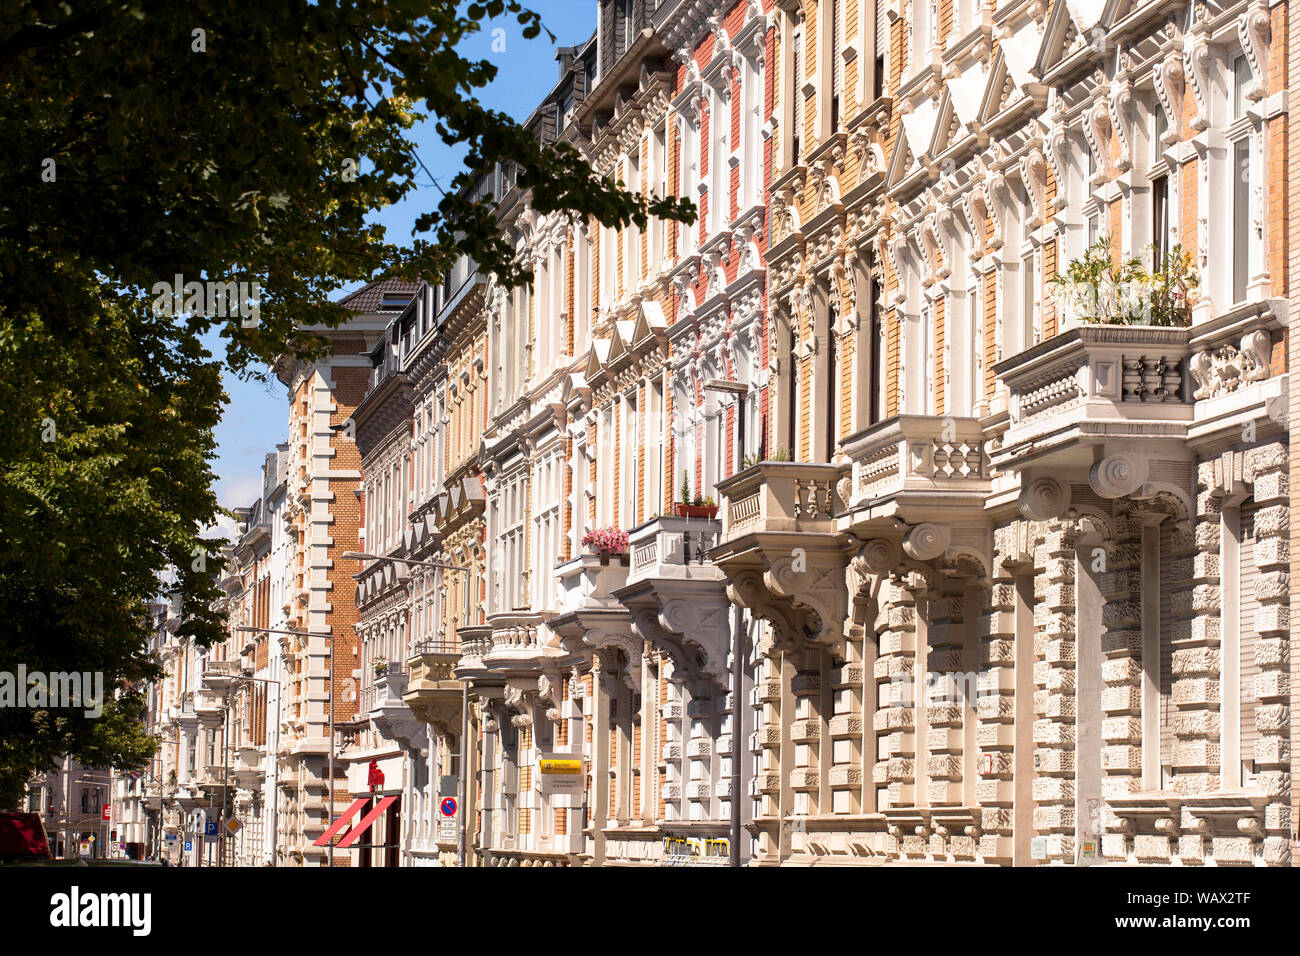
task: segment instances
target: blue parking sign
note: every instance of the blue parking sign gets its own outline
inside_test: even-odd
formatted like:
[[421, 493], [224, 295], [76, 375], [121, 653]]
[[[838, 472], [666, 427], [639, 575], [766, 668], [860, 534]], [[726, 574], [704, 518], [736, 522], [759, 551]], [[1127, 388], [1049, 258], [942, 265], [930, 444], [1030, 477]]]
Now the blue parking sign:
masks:
[[191, 852], [193, 848], [192, 841], [186, 840], [184, 844], [184, 852]]
[[204, 836], [215, 838], [218, 834], [218, 830], [216, 821], [205, 821], [204, 826]]

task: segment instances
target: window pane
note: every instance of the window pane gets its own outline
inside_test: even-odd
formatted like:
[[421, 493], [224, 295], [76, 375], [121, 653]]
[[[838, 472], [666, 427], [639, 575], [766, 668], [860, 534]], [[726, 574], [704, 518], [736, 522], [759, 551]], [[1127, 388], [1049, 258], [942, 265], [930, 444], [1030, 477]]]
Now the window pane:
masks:
[[1233, 143], [1233, 255], [1232, 298], [1235, 303], [1245, 300], [1249, 266], [1249, 141], [1245, 139]]

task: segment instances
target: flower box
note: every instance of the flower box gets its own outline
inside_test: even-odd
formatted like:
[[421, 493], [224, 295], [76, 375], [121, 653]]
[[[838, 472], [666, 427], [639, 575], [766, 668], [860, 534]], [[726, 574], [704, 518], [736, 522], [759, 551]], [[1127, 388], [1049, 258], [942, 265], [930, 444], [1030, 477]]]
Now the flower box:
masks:
[[718, 505], [698, 505], [678, 503], [675, 506], [677, 517], [694, 518], [701, 518], [711, 520], [715, 518], [718, 510]]

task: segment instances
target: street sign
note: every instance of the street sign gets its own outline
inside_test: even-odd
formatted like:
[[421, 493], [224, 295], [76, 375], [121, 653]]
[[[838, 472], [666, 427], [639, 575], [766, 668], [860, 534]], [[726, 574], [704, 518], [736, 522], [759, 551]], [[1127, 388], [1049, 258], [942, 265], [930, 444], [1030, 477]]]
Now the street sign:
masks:
[[439, 796], [453, 796], [457, 794], [459, 789], [459, 779], [455, 774], [440, 775], [439, 792]]
[[440, 806], [440, 810], [443, 816], [448, 817], [454, 817], [458, 808], [457, 800], [453, 797], [444, 797], [441, 801]]
[[455, 820], [450, 818], [442, 818], [439, 822], [437, 842], [444, 843], [455, 843], [458, 838], [457, 825]]
[[192, 841], [186, 840], [184, 843], [184, 851], [188, 853], [192, 851], [193, 847]]
[[567, 754], [541, 754], [539, 758], [537, 779], [539, 792], [546, 794], [581, 794], [584, 788], [583, 758], [579, 755]]
[[164, 841], [168, 844], [176, 844], [179, 840], [178, 835], [173, 833], [168, 833], [164, 835]]
[[207, 838], [216, 838], [218, 834], [218, 823], [214, 820], [204, 822], [204, 836]]
[[111, 821], [111, 804], [105, 804], [102, 809], [102, 821]]
[[225, 827], [229, 834], [233, 836], [241, 829], [242, 823], [236, 818], [233, 817], [225, 822]]
[[90, 858], [91, 854], [92, 841], [88, 840], [79, 841], [79, 856], [82, 858]]

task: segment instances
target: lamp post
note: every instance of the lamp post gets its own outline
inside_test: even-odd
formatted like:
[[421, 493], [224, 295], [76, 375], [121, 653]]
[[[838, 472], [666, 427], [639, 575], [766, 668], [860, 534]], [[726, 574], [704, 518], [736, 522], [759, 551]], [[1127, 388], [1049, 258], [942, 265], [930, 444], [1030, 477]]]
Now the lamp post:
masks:
[[[467, 777], [468, 697], [467, 683], [461, 679], [461, 711], [462, 715], [458, 765], [458, 798], [457, 845], [458, 865], [463, 869], [466, 864], [466, 819], [468, 814], [466, 803]], [[470, 568], [445, 562], [421, 560], [376, 555], [362, 552], [348, 551], [341, 556], [346, 559], [366, 560], [408, 564], [454, 571], [469, 572]]]
[[[741, 769], [740, 748], [742, 732], [743, 648], [742, 623], [743, 611], [737, 605], [734, 610], [732, 659], [732, 761], [730, 815], [729, 865], [736, 868], [741, 865], [740, 843], [741, 821]], [[704, 384], [704, 390], [734, 394], [737, 398], [737, 451], [738, 465], [743, 464], [745, 437], [746, 401], [749, 390], [748, 384], [716, 379]]]
[[[329, 733], [329, 822], [333, 822], [334, 808], [334, 771], [335, 755], [334, 704], [335, 646], [332, 633], [242, 626], [236, 626], [234, 631], [287, 635], [298, 637], [315, 637], [329, 640], [330, 654]], [[278, 767], [280, 736], [279, 718], [281, 693], [277, 689], [276, 758]], [[333, 868], [333, 841], [328, 848], [329, 867]], [[269, 683], [275, 683], [278, 689], [281, 682], [265, 679]], [[275, 818], [278, 827], [278, 811]], [[250, 680], [263, 680], [249, 677]], [[276, 804], [278, 808], [278, 794]]]
[[[248, 668], [235, 679], [240, 683], [263, 683], [277, 686], [276, 699], [275, 720], [273, 725], [275, 729], [275, 746], [273, 754], [278, 769], [278, 759], [282, 688], [281, 681], [270, 678], [258, 678], [247, 672], [252, 668]], [[270, 846], [272, 865], [274, 866], [278, 821], [278, 798], [272, 801], [271, 812], [271, 848]], [[264, 629], [239, 627], [235, 630], [252, 630], [264, 633]], [[271, 749], [268, 741], [268, 750]]]

